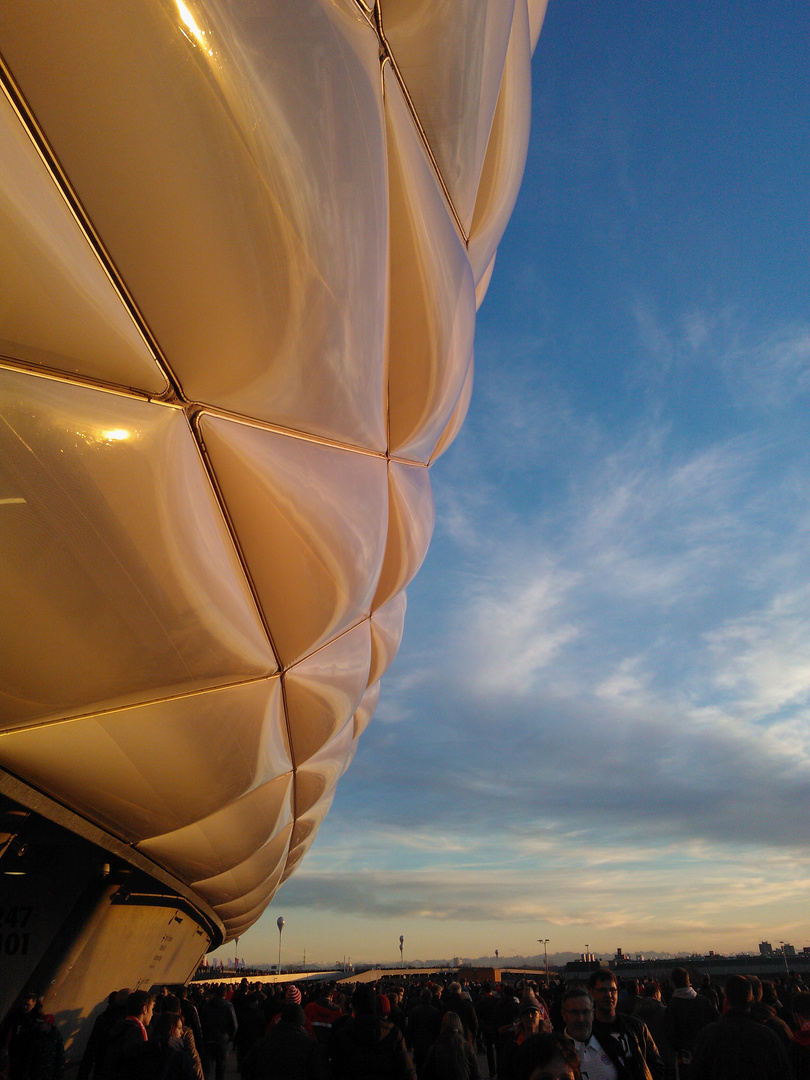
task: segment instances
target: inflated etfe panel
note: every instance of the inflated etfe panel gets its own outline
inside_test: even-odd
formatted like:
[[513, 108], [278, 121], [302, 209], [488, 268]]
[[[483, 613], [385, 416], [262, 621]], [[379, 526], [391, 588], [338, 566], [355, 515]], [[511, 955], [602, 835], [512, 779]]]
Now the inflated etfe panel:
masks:
[[428, 467], [458, 433], [471, 397], [474, 322], [524, 168], [530, 110], [530, 58], [545, 0], [306, 0], [272, 4], [253, 0], [7, 0], [0, 9], [3, 94], [0, 100], [0, 385], [0, 765], [163, 868], [215, 910], [231, 938], [252, 924], [307, 851], [373, 713], [403, 632], [405, 589], [424, 557], [435, 520]]

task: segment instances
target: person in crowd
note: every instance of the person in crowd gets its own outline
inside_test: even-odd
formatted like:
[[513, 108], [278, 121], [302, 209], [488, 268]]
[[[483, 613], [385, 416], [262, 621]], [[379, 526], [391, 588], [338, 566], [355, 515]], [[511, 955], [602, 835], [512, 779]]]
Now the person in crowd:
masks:
[[179, 985], [176, 989], [176, 995], [180, 1002], [180, 1010], [183, 1016], [185, 1026], [191, 1029], [193, 1034], [196, 1048], [199, 1052], [203, 1044], [202, 1032], [198, 1010], [194, 1002], [190, 998], [187, 986]]
[[791, 1001], [791, 1007], [795, 1022], [793, 1030], [796, 1041], [810, 1050], [810, 993], [800, 991], [793, 994]]
[[419, 1075], [421, 1080], [479, 1080], [479, 1070], [476, 1055], [465, 1034], [461, 1019], [455, 1012], [447, 1011], [442, 1019], [440, 1035], [429, 1050]]
[[453, 1011], [460, 1019], [464, 1028], [464, 1036], [473, 1048], [477, 1041], [478, 1021], [476, 1013], [469, 995], [463, 995], [460, 982], [452, 982], [447, 988], [447, 992], [443, 1000], [442, 1007], [444, 1012]]
[[203, 1037], [203, 1066], [207, 1080], [224, 1080], [229, 1046], [236, 1034], [238, 1026], [235, 1012], [231, 1003], [225, 999], [225, 987], [220, 985], [215, 988], [213, 997], [203, 1005], [200, 1014], [200, 1019]]
[[571, 1042], [564, 1036], [557, 1033], [551, 1034], [543, 1032], [531, 1036], [522, 1046], [519, 1067], [518, 1080], [583, 1080], [578, 1056]]
[[769, 980], [760, 980], [757, 976], [749, 975], [754, 998], [750, 1014], [752, 1018], [762, 1023], [778, 1036], [786, 1052], [795, 1076], [799, 1080], [806, 1080], [810, 1075], [810, 1050], [796, 1040], [791, 1026], [780, 1014], [782, 1008], [773, 982]]
[[499, 1080], [516, 1080], [522, 1044], [541, 1030], [550, 1033], [551, 1025], [544, 1005], [530, 991], [519, 1003], [518, 1022], [511, 1038], [504, 1043], [499, 1054]]
[[478, 1020], [479, 1031], [484, 1043], [490, 1080], [494, 1080], [497, 1070], [497, 1057], [496, 1053], [497, 1033], [496, 1014], [499, 998], [489, 981], [483, 981], [481, 989], [481, 993], [475, 1004], [475, 1008]]
[[615, 972], [604, 968], [592, 973], [589, 982], [594, 1004], [593, 1033], [601, 1046], [617, 1068], [620, 1080], [625, 1076], [640, 1080], [664, 1080], [664, 1065], [647, 1027], [637, 1018], [617, 1015], [616, 1008], [618, 993]]
[[300, 1004], [291, 1002], [284, 1005], [279, 1016], [279, 1021], [260, 1039], [255, 1043], [247, 1055], [242, 1073], [243, 1080], [328, 1080], [329, 1072], [324, 1052], [317, 1039], [312, 1038], [305, 1029], [305, 1016]]
[[427, 987], [421, 991], [419, 1002], [408, 1012], [406, 1031], [407, 1046], [412, 1050], [414, 1063], [417, 1073], [421, 1074], [424, 1061], [431, 1046], [440, 1033], [442, 1015], [433, 1004], [433, 996], [431, 990]]
[[[285, 1004], [295, 1004], [299, 1005], [303, 1008], [303, 998], [300, 990], [298, 986], [294, 984], [289, 984], [284, 992], [283, 997], [278, 1004], [278, 1008], [274, 1011], [274, 1015], [270, 1018], [268, 1026], [268, 1031], [281, 1020], [281, 1012]], [[305, 1029], [308, 1035], [312, 1038], [316, 1038], [316, 1034], [309, 1016], [304, 1011], [305, 1021]]]
[[117, 1022], [126, 1016], [126, 1002], [130, 992], [127, 988], [112, 992], [108, 997], [106, 1008], [95, 1020], [76, 1075], [76, 1080], [89, 1080], [92, 1074], [92, 1080], [104, 1080], [104, 1065], [111, 1033]]
[[725, 992], [728, 1008], [722, 1019], [703, 1028], [697, 1036], [693, 1053], [690, 1080], [792, 1080], [793, 1073], [785, 1050], [778, 1036], [767, 1027], [752, 1018], [750, 1012], [753, 1001], [753, 991], [750, 981], [741, 975], [732, 975], [725, 984]]
[[[192, 1029], [186, 1024], [181, 1012], [181, 1005], [180, 1000], [175, 994], [168, 994], [156, 1000], [156, 1011], [159, 1005], [161, 1011], [181, 1016], [182, 1023], [180, 1036], [172, 1035], [173, 1039], [179, 1039], [180, 1046], [186, 1053], [191, 1061], [194, 1080], [205, 1080], [200, 1056]], [[154, 1026], [158, 1013], [153, 1018], [152, 1025]], [[150, 1037], [153, 1032], [150, 1028]]]
[[638, 980], [634, 978], [630, 978], [624, 982], [624, 987], [622, 992], [620, 993], [616, 1008], [617, 1013], [630, 1016], [634, 1015], [637, 1006], [643, 999], [639, 992], [639, 985]]
[[397, 1026], [404, 1036], [406, 1029], [406, 1015], [403, 1008], [404, 992], [404, 987], [396, 987], [387, 995], [390, 1007], [388, 1020]]
[[785, 1045], [793, 1042], [793, 1035], [789, 1024], [778, 1015], [777, 1009], [781, 1007], [774, 989], [774, 984], [769, 980], [760, 980], [756, 975], [748, 975], [748, 979], [752, 986], [753, 998], [751, 1013], [752, 1018], [764, 1024], [777, 1034]]
[[572, 1042], [580, 1063], [582, 1076], [588, 1080], [618, 1080], [619, 1074], [618, 1068], [593, 1034], [594, 1004], [590, 991], [584, 987], [574, 985], [562, 994], [561, 1011], [565, 1027], [564, 1034]]
[[504, 1047], [513, 1037], [518, 1018], [520, 1000], [509, 986], [503, 983], [501, 996], [495, 1011], [496, 1037], [496, 1054], [499, 1059]]
[[237, 1022], [237, 1030], [234, 1038], [237, 1060], [237, 1064], [240, 1074], [244, 1074], [244, 1063], [252, 1048], [265, 1033], [267, 1025], [261, 1006], [264, 997], [259, 993], [249, 991], [240, 997], [239, 1004], [234, 1006]]
[[128, 1058], [140, 1045], [148, 1041], [147, 1029], [152, 1019], [155, 998], [149, 993], [142, 990], [135, 990], [129, 994], [125, 1008], [125, 1016], [115, 1024], [110, 1034], [104, 1066], [105, 1080], [120, 1080]]
[[38, 997], [34, 992], [25, 995], [18, 1005], [12, 1012], [8, 1034], [8, 1080], [61, 1080], [64, 1067], [64, 1048], [61, 1036], [55, 1025], [53, 1016], [44, 1014]]
[[183, 1021], [180, 1012], [170, 1012], [163, 1007], [162, 1011], [154, 1016], [150, 1028], [150, 1039], [135, 1045], [119, 1064], [119, 1080], [194, 1080], [194, 1072], [191, 1058], [184, 1048], [182, 1035]]
[[676, 1054], [669, 1041], [666, 1029], [667, 1006], [663, 1004], [660, 984], [654, 980], [645, 985], [643, 995], [633, 1014], [638, 1019], [647, 1025], [663, 1061], [666, 1080], [678, 1080]]
[[702, 977], [700, 989], [696, 992], [702, 997], [706, 997], [718, 1012], [719, 1016], [719, 996], [717, 991], [713, 985], [710, 976], [707, 974]]
[[692, 988], [688, 971], [681, 967], [675, 967], [670, 975], [674, 990], [667, 1008], [666, 1019], [666, 1033], [668, 1041], [677, 1054], [679, 1080], [689, 1080], [692, 1056], [697, 1036], [703, 1028], [719, 1019], [719, 1014], [707, 997], [700, 995]]
[[415, 1080], [416, 1075], [401, 1032], [389, 1022], [378, 1017], [376, 993], [372, 984], [358, 984], [352, 996], [352, 1017], [335, 1031], [332, 1049], [332, 1067], [335, 1080]]

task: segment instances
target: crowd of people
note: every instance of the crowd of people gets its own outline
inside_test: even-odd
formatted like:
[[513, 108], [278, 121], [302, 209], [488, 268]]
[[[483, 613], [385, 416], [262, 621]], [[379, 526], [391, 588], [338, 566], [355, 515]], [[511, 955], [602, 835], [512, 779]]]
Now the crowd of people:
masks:
[[[77, 1080], [224, 1080], [232, 1052], [241, 1080], [488, 1080], [640, 1080], [810, 1080], [810, 993], [800, 981], [733, 975], [721, 989], [706, 979], [696, 991], [685, 968], [675, 968], [666, 982], [627, 980], [620, 986], [614, 971], [604, 968], [592, 972], [586, 985], [572, 985], [557, 977], [508, 984], [472, 983], [415, 976], [347, 987], [334, 983], [264, 986], [244, 978], [238, 986], [199, 984], [156, 992], [120, 990], [110, 994], [105, 1010], [97, 1017], [76, 1074]], [[29, 995], [9, 1013], [2, 1036], [8, 1080], [63, 1080], [65, 1055], [54, 1019], [45, 1015], [35, 995]]]

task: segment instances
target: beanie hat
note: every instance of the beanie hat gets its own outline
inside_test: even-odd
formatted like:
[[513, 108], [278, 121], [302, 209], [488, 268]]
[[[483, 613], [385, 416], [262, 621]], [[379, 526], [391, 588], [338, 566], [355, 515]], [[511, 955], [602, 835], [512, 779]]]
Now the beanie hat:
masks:
[[529, 1011], [533, 1011], [542, 1012], [540, 1004], [534, 995], [530, 991], [521, 1001], [519, 1007], [519, 1015]]
[[302, 998], [301, 992], [296, 985], [290, 984], [287, 988], [285, 996], [286, 1003], [288, 1003], [300, 1005]]

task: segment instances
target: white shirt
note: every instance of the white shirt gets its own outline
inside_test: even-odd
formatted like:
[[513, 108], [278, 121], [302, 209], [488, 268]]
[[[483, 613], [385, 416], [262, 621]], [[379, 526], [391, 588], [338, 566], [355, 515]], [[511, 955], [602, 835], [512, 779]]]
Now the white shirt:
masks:
[[592, 1033], [588, 1041], [584, 1042], [574, 1039], [566, 1030], [566, 1035], [573, 1040], [580, 1062], [581, 1072], [583, 1080], [618, 1080], [618, 1073], [614, 1065]]

